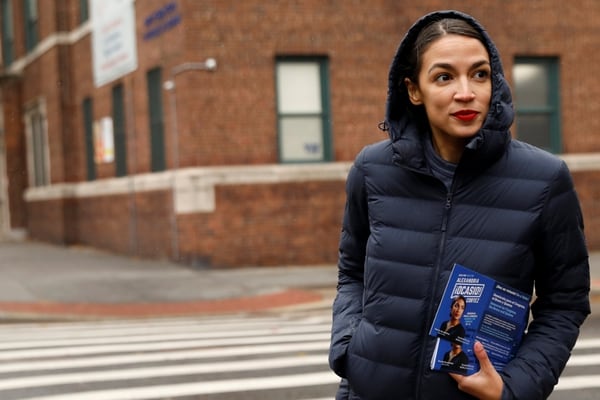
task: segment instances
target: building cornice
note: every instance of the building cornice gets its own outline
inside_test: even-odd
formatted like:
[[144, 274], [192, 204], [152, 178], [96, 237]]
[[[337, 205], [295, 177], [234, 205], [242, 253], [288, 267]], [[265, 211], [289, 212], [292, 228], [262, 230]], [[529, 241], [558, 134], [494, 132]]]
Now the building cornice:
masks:
[[57, 46], [66, 45], [72, 45], [91, 33], [91, 22], [88, 20], [76, 29], [68, 32], [56, 32], [45, 38], [36, 45], [36, 47], [25, 56], [13, 61], [6, 69], [6, 73], [14, 75], [21, 75], [25, 67], [40, 57], [48, 51]]

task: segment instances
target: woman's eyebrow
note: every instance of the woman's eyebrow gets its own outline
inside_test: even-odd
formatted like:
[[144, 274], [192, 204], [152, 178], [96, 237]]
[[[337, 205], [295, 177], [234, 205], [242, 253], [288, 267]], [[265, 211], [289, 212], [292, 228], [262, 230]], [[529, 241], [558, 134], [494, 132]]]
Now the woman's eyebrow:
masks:
[[[448, 63], [435, 63], [429, 68], [428, 73], [437, 68], [443, 69], [454, 70], [455, 68], [452, 64]], [[481, 60], [477, 62], [476, 62], [471, 65], [470, 69], [475, 69], [480, 67], [484, 65], [490, 65], [490, 62], [487, 60]]]

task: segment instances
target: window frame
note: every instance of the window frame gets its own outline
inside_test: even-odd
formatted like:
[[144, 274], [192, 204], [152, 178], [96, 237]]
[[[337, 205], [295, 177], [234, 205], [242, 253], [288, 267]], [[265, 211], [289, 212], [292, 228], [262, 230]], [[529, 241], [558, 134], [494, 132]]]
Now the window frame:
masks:
[[43, 100], [36, 100], [26, 107], [23, 118], [24, 118], [26, 141], [28, 174], [30, 187], [37, 187], [49, 185], [51, 183], [50, 164], [50, 157], [48, 135], [46, 105]]
[[[543, 149], [552, 153], [557, 154], [562, 152], [562, 144], [560, 106], [560, 61], [558, 57], [517, 56], [514, 60], [513, 68], [520, 64], [533, 64], [545, 67], [548, 73], [548, 77], [547, 82], [548, 98], [545, 106], [529, 106], [523, 107], [518, 104], [518, 98], [515, 96], [515, 112], [516, 122], [515, 126], [517, 138], [526, 142], [526, 136], [521, 139], [518, 127], [518, 118], [522, 115], [547, 115], [549, 119], [549, 126], [548, 139], [550, 147]], [[515, 95], [517, 90], [515, 81]]]
[[124, 90], [123, 84], [118, 84], [112, 87], [112, 115], [114, 139], [115, 163], [115, 176], [119, 177], [127, 175], [127, 162], [126, 139], [126, 120], [125, 113]]
[[148, 96], [148, 116], [150, 139], [150, 156], [151, 172], [166, 171], [165, 147], [163, 101], [162, 94], [162, 68], [156, 67], [147, 71], [146, 76]]
[[[275, 103], [277, 126], [278, 154], [278, 159], [280, 163], [289, 164], [308, 163], [329, 162], [333, 160], [332, 147], [332, 136], [329, 83], [329, 59], [325, 56], [299, 56], [281, 55], [276, 57], [275, 62], [274, 74], [275, 82]], [[280, 111], [280, 105], [278, 77], [278, 69], [279, 65], [285, 63], [298, 63], [317, 64], [319, 71], [319, 80], [321, 99], [321, 113], [284, 113]], [[313, 159], [299, 160], [300, 159], [287, 160], [283, 158], [283, 132], [282, 121], [287, 117], [319, 117], [321, 125], [323, 152], [322, 158], [317, 160]]]
[[94, 144], [94, 132], [93, 105], [93, 101], [91, 97], [85, 97], [82, 102], [82, 114], [84, 137], [86, 156], [86, 176], [88, 181], [92, 181], [96, 179], [95, 153]]
[[24, 10], [23, 14], [24, 18], [25, 41], [25, 45], [27, 52], [31, 51], [35, 48], [38, 43], [38, 31], [39, 11], [38, 4], [37, 0], [26, 0], [23, 2]]
[[79, 20], [80, 24], [82, 24], [89, 20], [89, 0], [80, 0], [79, 3]]
[[9, 66], [15, 59], [15, 55], [14, 40], [15, 36], [14, 27], [14, 12], [12, 4], [12, 0], [1, 0], [2, 14], [2, 61], [4, 66]]

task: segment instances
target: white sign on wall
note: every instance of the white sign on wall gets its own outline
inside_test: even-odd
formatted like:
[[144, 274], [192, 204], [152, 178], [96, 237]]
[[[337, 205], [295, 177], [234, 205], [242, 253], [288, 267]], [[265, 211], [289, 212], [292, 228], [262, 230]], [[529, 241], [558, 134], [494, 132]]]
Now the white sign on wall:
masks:
[[111, 117], [104, 117], [94, 122], [93, 132], [94, 136], [94, 156], [96, 164], [106, 163], [110, 163], [114, 161], [115, 150], [114, 149], [114, 144], [113, 121]]
[[94, 80], [95, 86], [98, 87], [129, 73], [137, 69], [136, 27], [135, 20], [135, 8], [134, 0], [90, 0], [92, 28], [92, 52]]

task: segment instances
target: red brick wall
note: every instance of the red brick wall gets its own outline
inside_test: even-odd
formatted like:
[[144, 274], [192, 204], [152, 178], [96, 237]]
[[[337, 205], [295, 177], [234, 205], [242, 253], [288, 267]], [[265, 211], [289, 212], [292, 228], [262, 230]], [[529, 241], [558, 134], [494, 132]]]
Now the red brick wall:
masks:
[[[177, 237], [173, 236], [171, 192], [163, 191], [142, 192], [130, 195], [88, 197], [29, 202], [29, 231], [32, 238], [59, 244], [79, 243], [119, 253], [151, 258], [176, 258], [183, 263], [221, 267], [261, 265], [294, 265], [335, 263], [344, 201], [344, 183], [340, 181], [326, 182], [307, 182], [272, 184], [216, 186], [217, 207], [214, 212], [179, 215], [177, 219]], [[77, 240], [64, 240], [68, 233]], [[177, 248], [173, 248], [175, 239]]]
[[80, 243], [80, 238], [77, 224], [79, 215], [79, 204], [77, 200], [73, 198], [66, 197], [57, 199], [27, 202], [27, 225], [28, 235], [30, 238], [44, 241], [60, 245], [66, 245]]
[[170, 194], [164, 191], [154, 191], [134, 194], [101, 196], [93, 198], [85, 197], [77, 199], [78, 216], [77, 221], [79, 237], [78, 242], [83, 244], [106, 249], [123, 254], [128, 254], [152, 258], [168, 258], [171, 253], [171, 232], [170, 217], [171, 203]]
[[213, 266], [268, 265], [295, 265], [335, 263], [344, 203], [344, 183], [340, 181], [327, 182], [305, 182], [278, 184], [240, 185], [217, 186], [216, 191], [217, 206], [215, 212], [204, 214], [182, 215], [178, 218], [180, 241], [179, 245], [181, 260], [190, 263], [206, 263]]
[[600, 171], [592, 172], [577, 172], [573, 173], [573, 177], [578, 194], [584, 218], [585, 229], [587, 242], [590, 249], [595, 250], [600, 249], [600, 184]]

